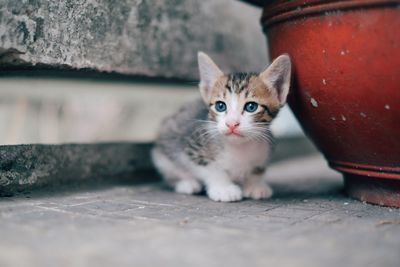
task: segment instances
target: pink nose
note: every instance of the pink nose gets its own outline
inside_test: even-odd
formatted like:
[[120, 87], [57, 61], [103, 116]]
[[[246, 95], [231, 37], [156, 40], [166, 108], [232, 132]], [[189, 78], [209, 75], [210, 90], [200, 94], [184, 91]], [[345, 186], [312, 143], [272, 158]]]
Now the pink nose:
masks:
[[232, 133], [240, 124], [239, 122], [234, 122], [232, 123], [226, 123], [226, 125]]

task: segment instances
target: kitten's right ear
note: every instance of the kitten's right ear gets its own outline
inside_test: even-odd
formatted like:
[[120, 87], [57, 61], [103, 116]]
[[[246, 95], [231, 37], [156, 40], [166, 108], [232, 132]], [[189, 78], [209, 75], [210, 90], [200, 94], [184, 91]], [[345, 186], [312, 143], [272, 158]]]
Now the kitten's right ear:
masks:
[[269, 88], [271, 90], [275, 93], [279, 100], [281, 105], [285, 104], [287, 96], [289, 91], [291, 76], [291, 61], [289, 55], [284, 54], [276, 58], [272, 63], [265, 71], [260, 74], [260, 76], [263, 81]]
[[208, 103], [210, 95], [212, 88], [217, 80], [219, 78], [224, 75], [223, 73], [207, 54], [203, 53], [204, 52], [198, 52], [198, 63], [200, 75], [200, 81], [199, 86], [201, 95], [206, 103]]

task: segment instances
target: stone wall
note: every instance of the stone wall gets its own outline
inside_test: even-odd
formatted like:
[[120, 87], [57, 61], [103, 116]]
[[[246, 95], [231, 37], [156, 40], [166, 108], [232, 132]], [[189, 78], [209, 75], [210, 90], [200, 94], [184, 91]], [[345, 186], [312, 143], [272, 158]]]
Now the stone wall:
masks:
[[59, 68], [85, 69], [153, 77], [170, 77], [188, 79], [197, 79], [196, 51], [202, 50], [214, 56], [217, 62], [230, 71], [238, 70], [247, 71], [259, 71], [267, 64], [265, 41], [259, 24], [260, 10], [247, 4], [230, 0], [146, 0], [76, 0], [72, 1], [40, 0], [0, 0], [0, 68], [5, 69], [11, 66], [34, 65]]

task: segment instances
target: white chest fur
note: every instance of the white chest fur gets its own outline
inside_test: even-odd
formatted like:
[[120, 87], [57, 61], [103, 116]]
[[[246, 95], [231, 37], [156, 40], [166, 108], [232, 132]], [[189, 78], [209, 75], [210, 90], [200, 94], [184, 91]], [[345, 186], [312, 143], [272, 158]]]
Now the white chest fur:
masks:
[[269, 152], [270, 148], [269, 144], [261, 142], [249, 142], [241, 144], [226, 144], [222, 152], [219, 156], [216, 163], [232, 176], [231, 178], [235, 180], [240, 180], [246, 177], [253, 171], [255, 167], [264, 167], [267, 163], [269, 156]]

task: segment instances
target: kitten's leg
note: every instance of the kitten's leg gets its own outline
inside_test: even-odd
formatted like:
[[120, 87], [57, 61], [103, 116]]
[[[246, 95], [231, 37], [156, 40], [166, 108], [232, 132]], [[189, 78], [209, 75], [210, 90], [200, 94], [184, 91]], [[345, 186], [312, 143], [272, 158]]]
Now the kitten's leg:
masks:
[[185, 178], [176, 182], [174, 188], [177, 193], [188, 194], [195, 194], [201, 192], [202, 188], [202, 185], [195, 179], [189, 178]]
[[198, 193], [202, 190], [202, 186], [199, 181], [194, 178], [187, 172], [178, 166], [163, 153], [158, 149], [156, 148], [152, 150], [152, 156], [154, 164], [163, 176], [166, 182], [174, 188], [176, 192], [180, 193], [189, 194], [193, 194]]
[[206, 191], [209, 198], [215, 201], [228, 202], [238, 201], [242, 199], [242, 191], [239, 186], [233, 183], [227, 173], [219, 170], [211, 169], [207, 167], [203, 169], [200, 173], [200, 177], [202, 177], [204, 182], [206, 186]]
[[264, 180], [263, 179], [264, 175], [262, 174], [252, 174], [244, 181], [243, 186], [243, 193], [244, 197], [254, 199], [264, 199], [269, 198], [272, 196], [273, 192], [270, 186], [266, 184]]

